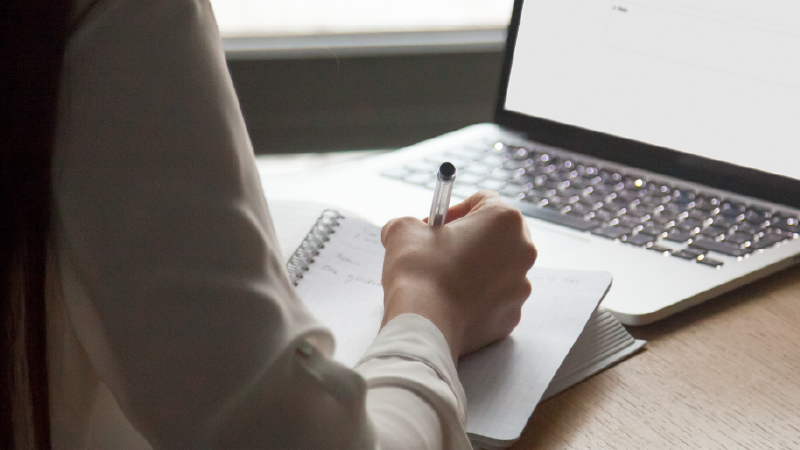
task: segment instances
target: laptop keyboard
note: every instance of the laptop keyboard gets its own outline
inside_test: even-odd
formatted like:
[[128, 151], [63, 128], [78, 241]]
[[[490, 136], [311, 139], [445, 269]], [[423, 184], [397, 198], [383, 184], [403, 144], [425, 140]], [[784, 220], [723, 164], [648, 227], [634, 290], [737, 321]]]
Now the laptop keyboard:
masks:
[[434, 189], [435, 174], [443, 160], [453, 163], [458, 170], [452, 195], [466, 198], [478, 189], [493, 190], [508, 198], [526, 215], [556, 224], [718, 269], [725, 265], [721, 254], [739, 260], [788, 240], [800, 238], [800, 218], [792, 213], [735, 201], [676, 184], [666, 184], [621, 171], [586, 162], [553, 149], [530, 146], [521, 147], [498, 142], [468, 146], [447, 151], [443, 154], [385, 171], [381, 175], [408, 183]]

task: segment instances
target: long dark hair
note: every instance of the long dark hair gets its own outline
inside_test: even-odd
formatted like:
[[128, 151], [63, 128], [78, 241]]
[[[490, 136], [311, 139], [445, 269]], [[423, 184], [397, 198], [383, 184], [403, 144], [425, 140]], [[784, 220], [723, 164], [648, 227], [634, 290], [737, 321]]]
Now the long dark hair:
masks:
[[[51, 156], [53, 152], [59, 80], [67, 37], [71, 0], [3, 0], [0, 5], [0, 313], [3, 322], [0, 345], [0, 448], [12, 449], [27, 442], [37, 449], [50, 449], [48, 377], [46, 353], [45, 272], [51, 200]], [[32, 436], [18, 436], [22, 421]], [[21, 389], [25, 396], [21, 406], [17, 394]]]

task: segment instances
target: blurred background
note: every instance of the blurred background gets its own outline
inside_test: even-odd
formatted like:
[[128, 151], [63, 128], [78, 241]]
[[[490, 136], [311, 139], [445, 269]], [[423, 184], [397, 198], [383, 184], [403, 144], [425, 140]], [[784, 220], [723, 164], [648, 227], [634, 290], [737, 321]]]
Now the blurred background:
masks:
[[232, 76], [256, 153], [263, 154], [394, 148], [406, 145], [475, 123], [491, 121], [501, 66], [506, 31], [514, 0], [212, 0]]

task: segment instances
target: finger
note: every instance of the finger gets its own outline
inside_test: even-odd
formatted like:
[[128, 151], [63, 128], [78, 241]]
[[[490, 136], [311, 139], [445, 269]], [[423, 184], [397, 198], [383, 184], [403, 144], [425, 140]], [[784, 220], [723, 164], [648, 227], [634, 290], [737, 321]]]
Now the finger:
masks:
[[388, 235], [391, 231], [391, 229], [393, 225], [397, 219], [390, 219], [381, 229], [381, 237], [380, 235], [382, 245], [386, 248], [386, 243]]
[[446, 219], [446, 223], [459, 219], [465, 216], [469, 213], [480, 208], [484, 204], [488, 201], [499, 200], [499, 195], [493, 191], [485, 190], [480, 190], [462, 202], [449, 208]]
[[386, 247], [388, 242], [395, 234], [400, 233], [401, 235], [410, 228], [408, 227], [419, 226], [421, 222], [419, 219], [412, 217], [401, 217], [399, 218], [391, 219], [381, 228], [381, 242], [386, 249]]

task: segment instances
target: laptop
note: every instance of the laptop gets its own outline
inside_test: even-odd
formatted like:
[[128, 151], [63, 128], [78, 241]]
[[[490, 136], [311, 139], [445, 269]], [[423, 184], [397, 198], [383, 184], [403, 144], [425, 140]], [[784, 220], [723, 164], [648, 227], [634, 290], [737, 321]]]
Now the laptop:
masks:
[[628, 326], [650, 323], [800, 262], [800, 12], [795, 2], [747, 3], [670, 1], [516, 0], [509, 28], [494, 123], [471, 126], [391, 153], [342, 166], [303, 184], [307, 194], [361, 213], [379, 223], [399, 215], [427, 216], [438, 166], [446, 160], [458, 167], [453, 197], [465, 197], [482, 188], [496, 191], [526, 215], [539, 253], [538, 266], [611, 271], [615, 283], [602, 304]]

